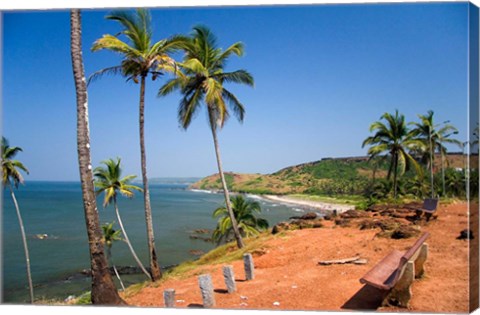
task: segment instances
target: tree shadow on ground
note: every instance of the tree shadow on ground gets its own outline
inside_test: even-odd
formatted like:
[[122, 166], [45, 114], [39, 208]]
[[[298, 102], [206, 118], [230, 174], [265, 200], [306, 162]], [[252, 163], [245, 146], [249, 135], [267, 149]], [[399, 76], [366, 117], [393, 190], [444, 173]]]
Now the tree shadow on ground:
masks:
[[383, 290], [367, 285], [365, 285], [350, 298], [345, 304], [341, 306], [342, 309], [357, 310], [375, 310], [381, 306], [382, 302], [386, 297], [388, 295], [388, 291]]

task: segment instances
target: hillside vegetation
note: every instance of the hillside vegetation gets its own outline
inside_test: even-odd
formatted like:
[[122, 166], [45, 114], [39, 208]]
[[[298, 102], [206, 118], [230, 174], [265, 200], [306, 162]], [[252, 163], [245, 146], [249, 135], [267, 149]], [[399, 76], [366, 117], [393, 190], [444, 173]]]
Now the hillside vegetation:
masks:
[[[388, 170], [387, 162], [379, 163], [375, 161], [368, 161], [368, 157], [349, 157], [347, 158], [325, 158], [321, 160], [288, 167], [271, 174], [242, 174], [230, 172], [224, 173], [229, 189], [236, 192], [256, 194], [274, 194], [278, 195], [291, 194], [326, 195], [351, 195], [362, 194], [373, 178], [384, 178]], [[221, 182], [218, 173], [201, 179], [189, 187], [193, 189], [212, 190], [221, 190]], [[463, 168], [464, 159], [462, 154], [449, 154], [445, 159], [451, 168]], [[439, 156], [435, 158], [436, 169], [439, 170], [441, 158]]]

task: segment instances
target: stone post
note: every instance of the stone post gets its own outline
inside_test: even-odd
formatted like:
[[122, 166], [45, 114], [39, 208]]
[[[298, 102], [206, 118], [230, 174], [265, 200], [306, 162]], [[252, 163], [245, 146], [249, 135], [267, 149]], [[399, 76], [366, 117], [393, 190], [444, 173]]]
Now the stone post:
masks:
[[243, 255], [243, 257], [245, 273], [246, 280], [250, 280], [254, 279], [254, 267], [252, 255], [249, 253], [247, 253]]
[[210, 274], [199, 275], [199, 284], [201, 292], [203, 303], [203, 307], [206, 308], [214, 307], [215, 305], [214, 292], [212, 281]]
[[234, 268], [230, 265], [226, 265], [228, 266], [223, 266], [223, 274], [224, 278], [228, 293], [232, 293], [236, 291], [236, 287], [233, 269]]
[[176, 307], [175, 306], [175, 290], [173, 289], [166, 289], [163, 294], [164, 298], [165, 307], [170, 308]]

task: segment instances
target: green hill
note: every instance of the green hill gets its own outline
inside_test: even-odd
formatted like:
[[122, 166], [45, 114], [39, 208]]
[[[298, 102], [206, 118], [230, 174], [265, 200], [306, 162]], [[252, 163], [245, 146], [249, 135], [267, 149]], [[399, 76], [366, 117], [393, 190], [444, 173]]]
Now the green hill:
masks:
[[[367, 156], [335, 158], [324, 158], [318, 161], [306, 163], [288, 167], [271, 174], [242, 174], [229, 172], [225, 173], [227, 184], [231, 191], [256, 194], [275, 194], [279, 195], [288, 194], [332, 195], [354, 195], [361, 194], [372, 177], [381, 178], [385, 177], [388, 169], [388, 164], [384, 162], [375, 167], [375, 163], [369, 162]], [[222, 190], [221, 182], [218, 174], [214, 174], [198, 181], [189, 187], [193, 189], [214, 190]], [[463, 167], [463, 154], [448, 154], [446, 158], [452, 167]], [[439, 171], [441, 159], [439, 155], [435, 159], [435, 168]]]
[[[317, 161], [288, 167], [271, 174], [249, 174], [225, 173], [227, 184], [230, 190], [238, 192], [257, 194], [350, 194], [354, 194], [358, 192], [373, 174], [373, 168], [371, 164], [367, 162], [367, 157], [353, 157], [351, 158], [337, 158], [335, 159], [327, 158]], [[221, 190], [221, 182], [217, 173], [202, 179], [191, 186], [192, 189]], [[378, 174], [386, 171], [382, 169], [376, 172]]]

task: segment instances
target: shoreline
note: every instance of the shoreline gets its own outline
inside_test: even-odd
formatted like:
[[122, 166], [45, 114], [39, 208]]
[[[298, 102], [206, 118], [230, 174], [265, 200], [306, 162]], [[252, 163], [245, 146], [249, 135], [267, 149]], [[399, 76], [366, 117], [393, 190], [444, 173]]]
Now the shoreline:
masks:
[[[335, 210], [340, 213], [350, 210], [355, 209], [355, 205], [348, 205], [332, 203], [308, 200], [304, 200], [292, 197], [277, 195], [259, 195], [246, 193], [245, 195], [250, 198], [255, 199], [266, 200], [266, 201], [278, 203], [290, 206], [295, 206], [305, 208], [310, 208], [312, 211], [317, 210], [330, 212]], [[196, 192], [212, 194], [219, 194], [224, 192], [220, 190], [190, 189], [188, 189], [189, 191]], [[239, 194], [239, 193], [231, 191], [230, 194]]]
[[291, 205], [312, 208], [316, 210], [329, 211], [334, 211], [336, 210], [339, 214], [346, 211], [355, 209], [355, 206], [351, 205], [345, 205], [325, 202], [304, 200], [292, 197], [281, 196], [275, 195], [261, 195], [260, 198]]

